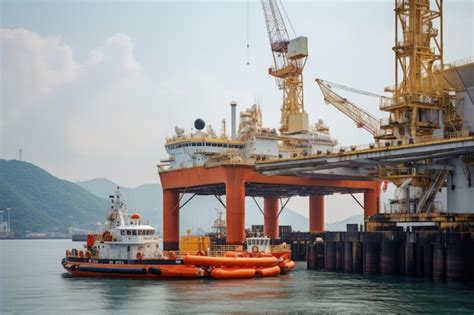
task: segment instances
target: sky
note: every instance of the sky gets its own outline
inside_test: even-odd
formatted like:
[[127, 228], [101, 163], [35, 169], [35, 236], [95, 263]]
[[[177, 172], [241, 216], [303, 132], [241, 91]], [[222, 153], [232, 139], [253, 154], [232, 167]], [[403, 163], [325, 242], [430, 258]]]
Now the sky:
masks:
[[[282, 95], [267, 72], [272, 60], [260, 1], [83, 1], [0, 0], [0, 83], [1, 87], [0, 130], [0, 158], [15, 160], [21, 147], [24, 160], [40, 166], [58, 177], [74, 181], [103, 177], [128, 187], [159, 182], [155, 165], [167, 156], [164, 148], [165, 138], [173, 135], [175, 125], [189, 130], [195, 118], [201, 118], [219, 130], [222, 118], [230, 120], [229, 100], [238, 101], [240, 111], [257, 102], [261, 105], [264, 126], [278, 128]], [[309, 37], [309, 55], [304, 74], [305, 108], [312, 123], [322, 118], [341, 145], [371, 143], [371, 136], [361, 129], [357, 129], [352, 121], [325, 103], [314, 79], [320, 78], [380, 94], [386, 86], [394, 83], [394, 56], [391, 49], [394, 41], [394, 24], [393, 1], [282, 1], [297, 35]], [[474, 55], [474, 5], [472, 0], [446, 0], [444, 7], [444, 57], [447, 62]], [[356, 206], [349, 196], [335, 195], [327, 201], [339, 210], [327, 220], [332, 221], [354, 214]], [[379, 117], [384, 115], [378, 108], [378, 100], [351, 94], [352, 99]], [[307, 200], [298, 199], [289, 206], [307, 215]]]

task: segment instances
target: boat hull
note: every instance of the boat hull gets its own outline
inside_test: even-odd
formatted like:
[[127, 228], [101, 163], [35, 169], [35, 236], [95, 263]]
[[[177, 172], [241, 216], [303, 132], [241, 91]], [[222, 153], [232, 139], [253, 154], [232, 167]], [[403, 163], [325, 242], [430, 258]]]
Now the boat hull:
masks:
[[132, 279], [155, 279], [178, 278], [198, 278], [206, 276], [206, 272], [202, 269], [194, 266], [185, 265], [182, 260], [122, 260], [92, 259], [71, 257], [67, 257], [62, 260], [62, 264], [65, 270], [74, 276], [85, 277], [131, 278]]

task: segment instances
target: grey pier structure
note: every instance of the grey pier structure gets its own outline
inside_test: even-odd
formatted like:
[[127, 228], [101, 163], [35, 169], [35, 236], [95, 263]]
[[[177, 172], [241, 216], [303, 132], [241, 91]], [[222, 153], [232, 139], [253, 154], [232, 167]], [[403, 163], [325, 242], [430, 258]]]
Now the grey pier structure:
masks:
[[[441, 279], [474, 279], [474, 58], [448, 65], [443, 76], [448, 85], [456, 89], [456, 110], [463, 120], [465, 129], [450, 134], [442, 133], [416, 139], [382, 141], [362, 146], [339, 147], [332, 152], [321, 152], [307, 156], [258, 162], [256, 168], [265, 175], [301, 176], [312, 178], [374, 180], [407, 174], [381, 174], [381, 169], [404, 164], [415, 170], [428, 168], [444, 175], [432, 178], [427, 191], [415, 201], [409, 190], [410, 182], [406, 182], [405, 204], [397, 204], [396, 197], [381, 207], [379, 213], [365, 217], [364, 229], [354, 226], [348, 227], [348, 232], [326, 232], [314, 234], [313, 242], [308, 246], [307, 255], [308, 268], [335, 271], [411, 275]], [[421, 211], [417, 205], [422, 202], [430, 204], [429, 211]]]

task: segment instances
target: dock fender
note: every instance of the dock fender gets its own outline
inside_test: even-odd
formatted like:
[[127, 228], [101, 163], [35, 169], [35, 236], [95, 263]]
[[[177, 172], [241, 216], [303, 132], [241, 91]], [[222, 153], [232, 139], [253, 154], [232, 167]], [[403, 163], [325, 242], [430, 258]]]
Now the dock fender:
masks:
[[149, 267], [148, 270], [148, 272], [156, 275], [161, 275], [161, 269], [158, 267]]

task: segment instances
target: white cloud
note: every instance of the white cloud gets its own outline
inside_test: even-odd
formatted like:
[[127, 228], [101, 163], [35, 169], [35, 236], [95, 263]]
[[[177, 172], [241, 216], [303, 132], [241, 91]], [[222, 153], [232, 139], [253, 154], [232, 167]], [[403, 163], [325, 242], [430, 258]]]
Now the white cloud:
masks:
[[176, 125], [190, 128], [195, 117], [202, 117], [212, 123], [220, 123], [221, 116], [229, 114], [226, 105], [231, 98], [245, 93], [230, 89], [210, 74], [194, 68], [159, 81], [150, 78], [135, 57], [131, 40], [126, 34], [115, 34], [105, 41], [103, 45], [92, 50], [84, 62], [80, 63], [74, 59], [73, 49], [58, 37], [44, 37], [34, 32], [22, 29], [1, 29], [0, 34], [2, 55], [1, 60], [1, 158], [15, 158], [19, 148], [24, 148], [24, 159], [47, 169], [55, 175], [72, 180], [83, 180], [95, 177], [106, 177], [125, 185], [135, 185], [158, 180], [155, 167], [160, 158], [165, 157], [164, 146], [165, 137], [171, 133]]

